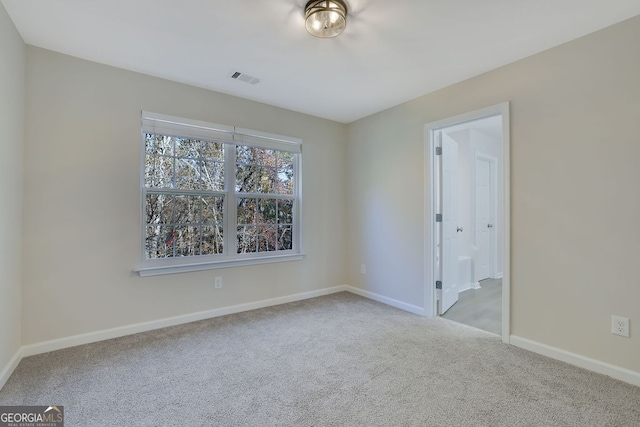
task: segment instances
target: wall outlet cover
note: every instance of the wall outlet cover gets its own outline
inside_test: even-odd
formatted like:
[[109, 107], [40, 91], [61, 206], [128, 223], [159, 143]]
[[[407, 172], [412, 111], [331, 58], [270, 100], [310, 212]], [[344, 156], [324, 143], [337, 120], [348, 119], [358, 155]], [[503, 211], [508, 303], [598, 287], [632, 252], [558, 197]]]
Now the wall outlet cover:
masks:
[[613, 315], [612, 318], [612, 332], [613, 334], [625, 337], [629, 337], [630, 333], [629, 329], [630, 319], [622, 317]]

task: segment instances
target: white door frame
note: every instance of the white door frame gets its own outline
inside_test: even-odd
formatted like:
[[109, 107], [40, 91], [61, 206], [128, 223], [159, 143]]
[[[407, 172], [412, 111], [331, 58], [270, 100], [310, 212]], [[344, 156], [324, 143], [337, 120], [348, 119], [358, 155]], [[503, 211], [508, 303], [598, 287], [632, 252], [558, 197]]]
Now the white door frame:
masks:
[[510, 146], [509, 101], [430, 123], [424, 124], [424, 165], [425, 193], [425, 216], [424, 220], [425, 228], [424, 242], [425, 264], [424, 278], [425, 314], [432, 317], [437, 315], [437, 293], [435, 283], [436, 228], [435, 223], [436, 212], [437, 178], [434, 133], [438, 130], [458, 124], [498, 115], [502, 115], [502, 130], [503, 220], [502, 224], [503, 238], [503, 267], [502, 290], [502, 341], [506, 343], [510, 342], [510, 159], [509, 152]]

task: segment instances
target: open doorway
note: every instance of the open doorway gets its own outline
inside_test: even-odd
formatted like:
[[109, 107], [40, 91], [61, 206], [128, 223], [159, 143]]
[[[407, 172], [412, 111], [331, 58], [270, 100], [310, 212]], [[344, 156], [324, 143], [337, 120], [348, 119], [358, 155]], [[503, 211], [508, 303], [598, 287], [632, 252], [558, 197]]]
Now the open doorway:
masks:
[[508, 188], [509, 144], [508, 103], [506, 103], [425, 125], [427, 173], [427, 178], [430, 183], [426, 224], [425, 248], [428, 255], [426, 282], [427, 307], [431, 309], [430, 315], [438, 315], [498, 334], [508, 343], [509, 333], [509, 207]]

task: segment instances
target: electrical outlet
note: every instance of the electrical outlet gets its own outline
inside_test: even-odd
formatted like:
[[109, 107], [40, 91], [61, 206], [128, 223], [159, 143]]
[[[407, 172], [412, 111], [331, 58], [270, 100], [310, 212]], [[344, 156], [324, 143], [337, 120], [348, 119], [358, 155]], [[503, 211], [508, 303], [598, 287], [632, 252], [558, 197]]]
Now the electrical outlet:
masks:
[[218, 276], [216, 276], [214, 280], [214, 285], [215, 289], [220, 289], [224, 286], [223, 285], [222, 277]]
[[612, 333], [619, 336], [628, 337], [630, 336], [629, 330], [629, 326], [630, 322], [628, 318], [612, 315]]
[[366, 274], [366, 268], [365, 264], [361, 264], [360, 270], [361, 272], [361, 274]]

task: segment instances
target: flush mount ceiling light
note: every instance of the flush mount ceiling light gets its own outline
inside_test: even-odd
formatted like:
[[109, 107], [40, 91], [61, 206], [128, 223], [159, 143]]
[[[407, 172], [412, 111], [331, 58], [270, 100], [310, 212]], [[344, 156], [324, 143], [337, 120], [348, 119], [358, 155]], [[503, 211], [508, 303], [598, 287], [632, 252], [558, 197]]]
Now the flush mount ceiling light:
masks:
[[347, 7], [344, 1], [340, 0], [310, 0], [305, 7], [305, 25], [308, 32], [315, 37], [326, 38], [334, 37], [342, 33], [346, 26]]

